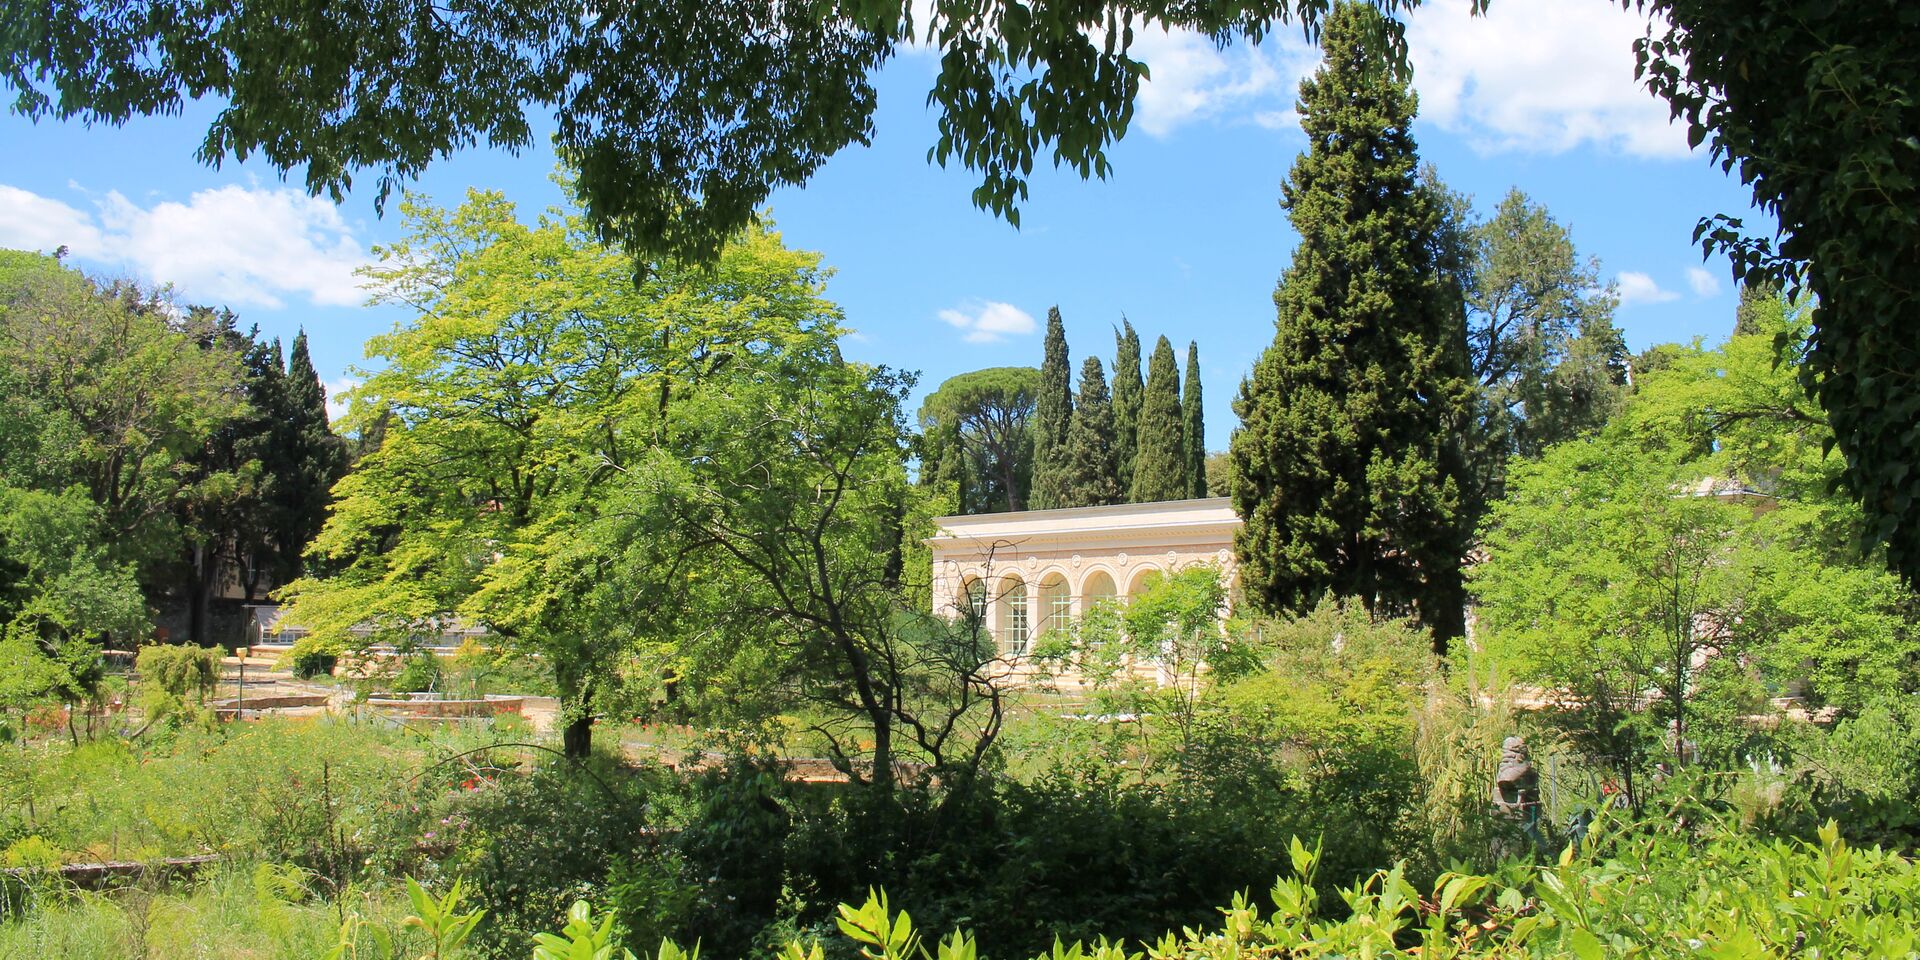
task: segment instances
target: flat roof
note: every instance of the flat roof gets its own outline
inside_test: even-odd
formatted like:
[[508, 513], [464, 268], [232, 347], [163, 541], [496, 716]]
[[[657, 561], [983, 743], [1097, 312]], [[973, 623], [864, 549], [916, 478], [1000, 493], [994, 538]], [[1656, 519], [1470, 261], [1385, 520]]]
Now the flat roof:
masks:
[[940, 533], [927, 542], [1016, 536], [1026, 537], [1134, 530], [1166, 530], [1193, 527], [1239, 526], [1242, 522], [1234, 511], [1230, 497], [1193, 499], [939, 517], [934, 521]]

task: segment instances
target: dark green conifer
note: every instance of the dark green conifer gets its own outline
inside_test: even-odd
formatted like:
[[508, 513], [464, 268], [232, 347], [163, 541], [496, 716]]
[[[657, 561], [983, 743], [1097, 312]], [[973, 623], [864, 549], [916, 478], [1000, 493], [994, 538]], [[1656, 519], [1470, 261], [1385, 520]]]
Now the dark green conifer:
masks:
[[1200, 380], [1197, 343], [1190, 341], [1187, 353], [1182, 409], [1185, 417], [1184, 434], [1188, 482], [1188, 496], [1193, 499], [1207, 497], [1206, 457], [1202, 391]]
[[1033, 470], [1031, 499], [1033, 509], [1047, 509], [1066, 506], [1067, 484], [1059, 466], [1065, 449], [1072, 412], [1072, 393], [1069, 351], [1058, 306], [1049, 309], [1042, 366], [1033, 427]]
[[281, 448], [282, 464], [275, 497], [280, 515], [279, 538], [284, 577], [297, 576], [301, 571], [301, 558], [305, 547], [318, 534], [325, 521], [333, 485], [348, 469], [346, 442], [331, 431], [326, 404], [326, 391], [311, 361], [307, 338], [303, 330], [294, 339], [284, 380], [285, 407]]
[[1140, 415], [1131, 499], [1134, 503], [1185, 499], [1191, 491], [1180, 399], [1179, 375], [1173, 349], [1166, 336], [1161, 336], [1150, 359]]
[[1087, 357], [1083, 364], [1079, 390], [1062, 461], [1062, 472], [1066, 480], [1066, 506], [1087, 506], [1112, 504], [1124, 501], [1118, 481], [1113, 412], [1101, 363], [1097, 357]]
[[1462, 632], [1464, 593], [1461, 565], [1470, 533], [1462, 507], [1463, 456], [1452, 435], [1469, 421], [1471, 397], [1461, 293], [1436, 262], [1440, 207], [1418, 181], [1416, 144], [1409, 129], [1417, 104], [1406, 83], [1392, 74], [1378, 52], [1379, 14], [1372, 8], [1345, 2], [1330, 15], [1322, 35], [1325, 63], [1301, 85], [1301, 122], [1310, 147], [1292, 167], [1282, 202], [1301, 240], [1275, 294], [1276, 338], [1260, 357], [1235, 406], [1243, 424], [1231, 441], [1232, 497], [1246, 524], [1236, 540], [1247, 599], [1269, 612], [1305, 612], [1327, 593], [1356, 598], [1380, 614], [1414, 613], [1434, 632], [1437, 649]]
[[1138, 336], [1129, 322], [1123, 318], [1123, 329], [1115, 332], [1117, 348], [1112, 380], [1112, 403], [1115, 427], [1115, 442], [1118, 486], [1124, 496], [1130, 495], [1138, 436], [1138, 425], [1144, 387], [1141, 372], [1141, 348]]

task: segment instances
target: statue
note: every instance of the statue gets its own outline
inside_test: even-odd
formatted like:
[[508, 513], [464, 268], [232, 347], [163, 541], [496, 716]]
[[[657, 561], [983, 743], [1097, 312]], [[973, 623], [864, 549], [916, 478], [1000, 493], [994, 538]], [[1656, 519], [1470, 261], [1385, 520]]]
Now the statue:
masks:
[[[1541, 810], [1538, 773], [1531, 762], [1527, 745], [1523, 736], [1509, 736], [1503, 742], [1501, 758], [1492, 791], [1492, 799], [1496, 815], [1517, 827], [1532, 843], [1536, 851], [1545, 847], [1545, 841], [1539, 829]], [[1516, 844], [1498, 843], [1494, 851], [1497, 858], [1519, 855], [1521, 851]]]

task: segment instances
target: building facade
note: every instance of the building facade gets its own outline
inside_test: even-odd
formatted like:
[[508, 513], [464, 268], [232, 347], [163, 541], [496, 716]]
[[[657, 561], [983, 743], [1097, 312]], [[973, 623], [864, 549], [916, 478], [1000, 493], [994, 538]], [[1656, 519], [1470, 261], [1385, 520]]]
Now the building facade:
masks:
[[1003, 654], [1017, 658], [1047, 633], [1067, 626], [1101, 601], [1125, 602], [1163, 576], [1196, 566], [1210, 565], [1220, 569], [1231, 591], [1237, 582], [1232, 540], [1242, 523], [1227, 498], [1203, 499], [946, 517], [936, 520], [938, 533], [926, 541], [931, 550], [934, 612], [947, 617], [962, 617], [970, 604], [993, 634]]

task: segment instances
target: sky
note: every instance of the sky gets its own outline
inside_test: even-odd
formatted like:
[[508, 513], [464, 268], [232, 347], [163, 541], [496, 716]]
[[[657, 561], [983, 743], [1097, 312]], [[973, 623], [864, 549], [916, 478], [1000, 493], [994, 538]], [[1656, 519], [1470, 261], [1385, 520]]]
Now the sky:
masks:
[[[938, 64], [932, 53], [909, 49], [881, 71], [874, 144], [842, 150], [806, 186], [778, 191], [768, 205], [789, 246], [818, 251], [836, 272], [826, 293], [846, 311], [849, 357], [919, 372], [921, 396], [955, 373], [996, 365], [1038, 365], [1047, 308], [1061, 309], [1076, 371], [1089, 352], [1111, 362], [1114, 326], [1129, 318], [1150, 352], [1156, 337], [1199, 344], [1209, 449], [1224, 449], [1234, 424], [1231, 396], [1273, 333], [1272, 291], [1297, 240], [1277, 202], [1282, 179], [1305, 143], [1293, 114], [1299, 80], [1314, 69], [1318, 53], [1290, 32], [1221, 50], [1200, 36], [1146, 29], [1134, 49], [1151, 67], [1129, 136], [1109, 153], [1114, 172], [1105, 182], [1036, 168], [1019, 230], [971, 206], [972, 173], [928, 164], [936, 118], [924, 103]], [[1771, 228], [1745, 190], [1668, 121], [1667, 107], [1634, 81], [1631, 43], [1648, 29], [1645, 17], [1608, 0], [1500, 0], [1485, 18], [1470, 17], [1465, 0], [1433, 0], [1408, 21], [1422, 158], [1484, 213], [1516, 187], [1569, 227], [1582, 256], [1595, 256], [1622, 297], [1617, 319], [1634, 351], [1658, 342], [1722, 339], [1731, 328], [1736, 299], [1724, 260], [1703, 261], [1690, 236], [1698, 218], [1722, 212]], [[409, 319], [399, 308], [367, 306], [353, 269], [402, 232], [396, 211], [376, 214], [371, 175], [337, 207], [257, 161], [209, 168], [192, 157], [218, 105], [199, 102], [178, 115], [97, 127], [0, 115], [0, 247], [71, 251], [71, 262], [96, 275], [172, 283], [183, 302], [227, 305], [269, 337], [308, 332], [315, 364], [335, 395], [357, 383], [365, 339]], [[436, 164], [412, 188], [451, 206], [471, 187], [503, 190], [528, 219], [562, 200], [545, 144], [517, 155], [475, 148]]]

